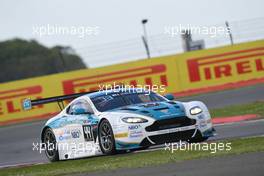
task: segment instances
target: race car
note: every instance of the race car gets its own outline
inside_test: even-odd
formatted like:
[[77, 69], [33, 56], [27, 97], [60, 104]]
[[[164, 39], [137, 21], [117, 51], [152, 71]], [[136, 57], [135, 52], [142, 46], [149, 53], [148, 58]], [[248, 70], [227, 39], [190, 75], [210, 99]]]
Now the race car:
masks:
[[135, 88], [123, 90], [110, 89], [112, 90], [99, 91], [88, 93], [80, 93], [34, 100], [27, 99], [23, 101], [23, 107], [26, 111], [34, 106], [41, 104], [56, 102], [60, 103], [66, 100], [74, 99], [57, 115], [48, 120], [41, 131], [41, 143], [48, 159], [54, 161], [72, 159], [105, 154], [113, 154], [122, 151], [126, 151], [138, 149], [144, 149], [154, 145], [169, 143], [180, 141], [197, 142], [202, 142], [214, 135], [214, 129], [212, 125], [210, 114], [205, 104], [199, 101], [184, 102], [174, 101], [173, 94], [168, 94], [164, 96], [153, 92]]

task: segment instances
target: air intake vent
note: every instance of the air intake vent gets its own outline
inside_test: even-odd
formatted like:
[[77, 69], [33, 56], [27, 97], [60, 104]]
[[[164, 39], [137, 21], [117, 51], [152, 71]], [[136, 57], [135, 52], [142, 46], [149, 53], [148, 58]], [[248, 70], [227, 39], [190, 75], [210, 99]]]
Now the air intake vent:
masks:
[[159, 108], [153, 110], [158, 111], [166, 110], [169, 108], [167, 107], [163, 107], [165, 108]]
[[173, 101], [169, 101], [168, 103], [173, 104], [177, 104], [177, 103]]
[[187, 117], [183, 116], [184, 117], [177, 117], [169, 119], [159, 120], [156, 121], [151, 125], [145, 128], [147, 132], [148, 131], [155, 131], [168, 129], [172, 128], [176, 128], [181, 127], [188, 126], [196, 124], [196, 120], [195, 119], [191, 119]]
[[129, 108], [122, 108], [121, 110], [133, 111], [137, 111], [137, 109]]
[[141, 113], [145, 113], [146, 114], [150, 112], [146, 111], [142, 110], [144, 111], [140, 111]]

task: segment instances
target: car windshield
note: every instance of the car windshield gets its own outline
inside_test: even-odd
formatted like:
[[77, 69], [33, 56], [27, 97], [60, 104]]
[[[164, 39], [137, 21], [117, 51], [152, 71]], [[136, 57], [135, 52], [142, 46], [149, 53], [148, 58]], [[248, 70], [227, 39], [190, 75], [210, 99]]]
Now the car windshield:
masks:
[[162, 101], [166, 101], [166, 99], [159, 95], [152, 92], [148, 94], [144, 93], [131, 93], [126, 92], [122, 93], [112, 93], [91, 98], [92, 101], [97, 109], [102, 112], [129, 105], [144, 103]]

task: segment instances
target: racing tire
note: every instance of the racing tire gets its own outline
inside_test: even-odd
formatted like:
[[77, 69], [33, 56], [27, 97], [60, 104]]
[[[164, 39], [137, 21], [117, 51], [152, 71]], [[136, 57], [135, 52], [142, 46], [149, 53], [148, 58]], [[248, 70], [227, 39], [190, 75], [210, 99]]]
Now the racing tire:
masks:
[[100, 123], [99, 127], [98, 132], [99, 143], [101, 150], [104, 154], [111, 155], [116, 153], [115, 142], [113, 131], [111, 126], [109, 122], [105, 119]]
[[197, 143], [206, 141], [208, 138], [209, 137], [203, 137], [200, 131], [198, 131], [194, 137], [187, 140], [188, 143]]
[[59, 155], [56, 145], [56, 138], [53, 132], [49, 127], [48, 129], [46, 129], [44, 133], [43, 142], [45, 146], [44, 145], [45, 149], [45, 153], [48, 159], [52, 162], [59, 161]]

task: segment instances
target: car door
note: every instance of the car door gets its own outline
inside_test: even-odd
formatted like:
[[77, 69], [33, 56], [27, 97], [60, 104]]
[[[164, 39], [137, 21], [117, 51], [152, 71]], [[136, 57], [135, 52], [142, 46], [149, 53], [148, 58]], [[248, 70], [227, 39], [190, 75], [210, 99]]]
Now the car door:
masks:
[[[69, 120], [71, 124], [79, 124], [82, 126], [83, 136], [85, 141], [87, 142], [91, 141], [95, 141], [95, 140], [97, 136], [96, 128], [97, 130], [98, 117], [94, 114], [93, 110], [87, 100], [79, 100], [75, 102], [70, 106], [68, 107], [67, 112], [67, 116], [68, 122]], [[75, 136], [75, 134], [72, 134], [72, 137], [78, 137], [78, 136], [77, 132]]]

